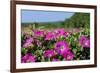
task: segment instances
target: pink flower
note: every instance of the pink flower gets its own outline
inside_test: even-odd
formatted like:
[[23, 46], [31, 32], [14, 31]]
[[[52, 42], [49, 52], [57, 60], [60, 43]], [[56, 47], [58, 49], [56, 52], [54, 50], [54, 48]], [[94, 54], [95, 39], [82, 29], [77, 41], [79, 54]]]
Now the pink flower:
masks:
[[54, 33], [50, 32], [49, 31], [46, 35], [45, 40], [53, 40], [55, 38]]
[[34, 62], [36, 61], [36, 57], [34, 55], [30, 54], [27, 54], [21, 58], [21, 62], [23, 63], [27, 63]]
[[53, 58], [52, 61], [59, 61], [59, 59]]
[[44, 35], [44, 31], [40, 30], [34, 30], [33, 32], [33, 36], [39, 37], [43, 37]]
[[81, 36], [79, 40], [80, 45], [83, 47], [91, 48], [90, 47], [90, 39], [86, 38], [88, 37], [82, 36]]
[[33, 38], [31, 37], [27, 39], [26, 38], [26, 42], [28, 42], [32, 43], [33, 42]]
[[34, 38], [29, 37], [31, 38], [26, 39], [25, 43], [23, 45], [24, 48], [27, 48], [32, 45], [33, 39]]
[[45, 50], [44, 53], [44, 57], [53, 57], [55, 54], [53, 50]]
[[74, 56], [74, 54], [70, 51], [68, 51], [65, 57], [67, 61], [68, 60], [73, 60]]
[[56, 42], [55, 45], [55, 51], [59, 54], [63, 56], [68, 52], [66, 51], [69, 51], [70, 50], [67, 43], [64, 41], [58, 41], [60, 42]]
[[22, 47], [27, 48], [33, 44], [29, 42], [27, 42], [22, 45], [24, 46]]
[[68, 32], [64, 32], [66, 31], [63, 29], [57, 29], [55, 30], [56, 36], [56, 38], [63, 37], [67, 37], [68, 36]]

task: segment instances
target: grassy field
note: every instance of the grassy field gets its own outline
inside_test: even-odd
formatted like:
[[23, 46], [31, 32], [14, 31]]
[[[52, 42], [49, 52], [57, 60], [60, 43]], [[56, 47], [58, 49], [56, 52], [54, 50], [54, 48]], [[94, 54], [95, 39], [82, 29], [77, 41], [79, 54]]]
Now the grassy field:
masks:
[[[39, 30], [37, 29], [42, 30], [53, 31], [55, 29], [59, 29], [59, 27], [57, 28], [52, 28], [54, 27], [50, 28], [46, 28], [42, 27], [38, 28], [33, 28], [30, 24], [27, 26], [22, 26], [21, 31], [22, 29], [22, 33], [28, 33], [26, 34], [32, 33], [32, 30]], [[73, 32], [77, 32], [81, 30], [81, 28], [68, 28], [62, 27], [65, 31], [73, 33]]]

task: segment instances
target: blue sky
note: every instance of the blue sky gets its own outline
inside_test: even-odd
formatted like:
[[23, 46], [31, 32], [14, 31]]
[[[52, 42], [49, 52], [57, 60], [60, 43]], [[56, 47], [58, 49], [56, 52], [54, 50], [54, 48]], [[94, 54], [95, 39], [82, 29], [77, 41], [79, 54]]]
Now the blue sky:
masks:
[[67, 18], [69, 18], [75, 13], [69, 12], [64, 12], [58, 11], [60, 12], [56, 11], [58, 12], [54, 11], [43, 11], [29, 10], [22, 10], [21, 13], [21, 21], [22, 23], [26, 23], [30, 22], [28, 23], [35, 22], [50, 22], [63, 21]]

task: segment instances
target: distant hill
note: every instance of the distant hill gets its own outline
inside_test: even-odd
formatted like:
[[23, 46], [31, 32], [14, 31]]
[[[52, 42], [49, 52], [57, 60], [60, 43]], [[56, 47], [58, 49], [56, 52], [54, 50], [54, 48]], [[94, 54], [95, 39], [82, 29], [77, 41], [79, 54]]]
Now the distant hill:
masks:
[[84, 28], [85, 27], [90, 28], [90, 14], [88, 13], [75, 13], [70, 19], [66, 19], [64, 22], [65, 26], [68, 27], [77, 27], [75, 28], [83, 27]]

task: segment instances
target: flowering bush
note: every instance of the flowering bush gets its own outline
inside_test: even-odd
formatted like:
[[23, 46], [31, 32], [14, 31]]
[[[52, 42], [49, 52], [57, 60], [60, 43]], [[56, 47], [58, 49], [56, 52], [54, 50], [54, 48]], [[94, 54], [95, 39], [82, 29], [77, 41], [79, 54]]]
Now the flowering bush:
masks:
[[32, 30], [32, 33], [30, 34], [25, 34], [25, 33], [21, 35], [21, 62], [23, 63], [40, 62], [58, 61], [62, 61], [79, 60], [85, 60], [90, 59], [90, 34], [89, 29], [81, 29], [80, 31], [74, 32], [69, 32], [65, 31], [62, 27], [61, 29], [57, 29], [49, 31], [45, 30]]

